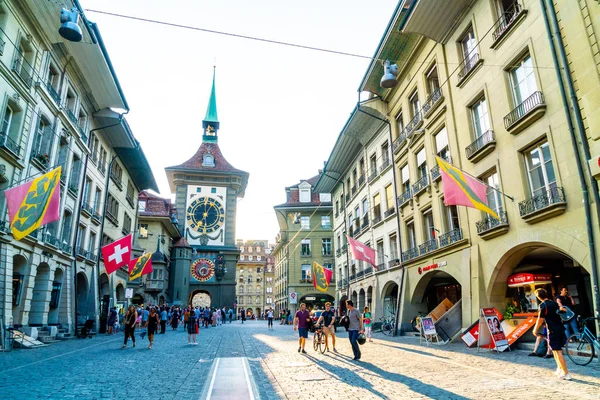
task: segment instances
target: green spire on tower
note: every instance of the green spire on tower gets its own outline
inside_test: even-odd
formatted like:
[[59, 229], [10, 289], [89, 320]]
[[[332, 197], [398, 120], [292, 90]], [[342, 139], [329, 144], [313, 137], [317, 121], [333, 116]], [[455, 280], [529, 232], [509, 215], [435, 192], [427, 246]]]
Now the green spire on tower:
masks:
[[219, 123], [217, 114], [216, 93], [215, 85], [216, 65], [213, 71], [213, 77], [212, 88], [210, 97], [205, 117], [202, 124], [204, 130], [203, 137], [203, 141], [208, 142], [217, 142], [217, 131], [219, 128]]

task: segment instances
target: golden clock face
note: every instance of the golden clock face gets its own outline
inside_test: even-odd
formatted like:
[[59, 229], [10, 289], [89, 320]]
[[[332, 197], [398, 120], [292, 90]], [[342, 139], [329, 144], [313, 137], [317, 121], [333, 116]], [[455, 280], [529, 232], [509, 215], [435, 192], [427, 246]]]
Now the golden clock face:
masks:
[[186, 216], [187, 224], [190, 228], [199, 233], [206, 234], [214, 232], [220, 229], [224, 223], [225, 217], [225, 210], [219, 201], [211, 197], [199, 197], [191, 202], [187, 209]]

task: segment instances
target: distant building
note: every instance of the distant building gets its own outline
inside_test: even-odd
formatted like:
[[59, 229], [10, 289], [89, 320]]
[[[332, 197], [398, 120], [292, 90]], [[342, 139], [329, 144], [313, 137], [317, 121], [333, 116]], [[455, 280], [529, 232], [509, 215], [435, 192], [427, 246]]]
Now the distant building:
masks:
[[265, 273], [267, 261], [267, 256], [266, 249], [269, 243], [265, 240], [251, 240], [243, 241], [238, 239], [236, 244], [240, 252], [240, 256], [236, 265], [236, 278], [237, 280], [236, 287], [237, 309], [238, 315], [243, 309], [248, 317], [254, 315], [259, 318], [265, 307]]

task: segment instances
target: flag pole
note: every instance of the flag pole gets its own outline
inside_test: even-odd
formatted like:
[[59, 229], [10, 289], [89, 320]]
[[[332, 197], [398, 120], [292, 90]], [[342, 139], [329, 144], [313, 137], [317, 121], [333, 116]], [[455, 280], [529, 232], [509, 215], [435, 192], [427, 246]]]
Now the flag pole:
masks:
[[[443, 160], [452, 166], [458, 169], [463, 173], [476, 180], [486, 186], [494, 190], [504, 196], [508, 198], [513, 202], [515, 201], [514, 197], [507, 194], [501, 191], [494, 187], [489, 185], [478, 178], [459, 168], [455, 166], [450, 162], [446, 160]], [[433, 154], [436, 159], [442, 157], [436, 156], [438, 155]], [[439, 167], [439, 163], [436, 162], [436, 163]]]

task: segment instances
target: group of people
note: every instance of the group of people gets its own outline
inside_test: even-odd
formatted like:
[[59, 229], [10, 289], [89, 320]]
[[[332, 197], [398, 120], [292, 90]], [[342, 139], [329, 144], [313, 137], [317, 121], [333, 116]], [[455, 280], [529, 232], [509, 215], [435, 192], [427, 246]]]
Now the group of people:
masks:
[[119, 315], [114, 307], [110, 310], [107, 323], [108, 327], [107, 335], [116, 334], [120, 327], [124, 327], [124, 343], [122, 348], [126, 348], [128, 340], [131, 339], [133, 347], [136, 347], [135, 336], [135, 328], [145, 328], [150, 343], [148, 348], [152, 349], [156, 333], [165, 334], [167, 325], [171, 326], [172, 330], [177, 330], [181, 321], [184, 325], [184, 330], [188, 330], [188, 344], [197, 344], [196, 337], [200, 327], [214, 327], [219, 326], [227, 322], [231, 323], [235, 313], [230, 307], [227, 311], [226, 308], [192, 307], [182, 308], [178, 306], [155, 306], [149, 305], [144, 308], [130, 305], [119, 324]]

